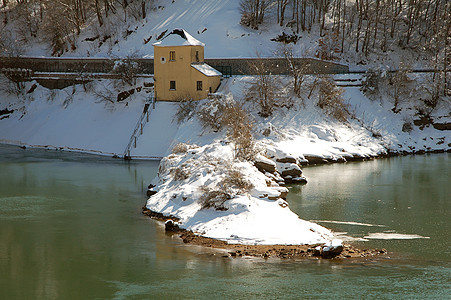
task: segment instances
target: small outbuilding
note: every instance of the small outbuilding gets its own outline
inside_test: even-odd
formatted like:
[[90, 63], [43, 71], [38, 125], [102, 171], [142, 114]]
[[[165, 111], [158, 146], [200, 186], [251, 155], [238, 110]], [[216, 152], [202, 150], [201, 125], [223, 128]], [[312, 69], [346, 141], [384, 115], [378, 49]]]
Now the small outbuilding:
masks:
[[220, 84], [222, 74], [204, 62], [204, 44], [190, 35], [189, 33], [182, 29], [175, 29], [158, 42], [153, 44], [154, 48], [154, 69], [155, 91], [155, 100], [160, 101], [179, 101], [183, 99], [189, 99], [198, 100], [207, 98], [208, 94], [216, 91]]

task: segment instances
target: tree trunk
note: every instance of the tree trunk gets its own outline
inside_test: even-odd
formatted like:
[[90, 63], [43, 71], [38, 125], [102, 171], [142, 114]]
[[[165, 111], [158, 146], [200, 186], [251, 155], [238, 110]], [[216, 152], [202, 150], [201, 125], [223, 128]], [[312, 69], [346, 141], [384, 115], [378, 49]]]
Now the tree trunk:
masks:
[[281, 8], [280, 22], [279, 25], [282, 26], [283, 26], [284, 20], [285, 10], [288, 3], [288, 1], [287, 0], [283, 0], [281, 4], [282, 5]]
[[142, 16], [144, 20], [146, 17], [146, 4], [144, 0], [142, 0], [141, 2]]
[[103, 19], [101, 13], [100, 7], [99, 4], [99, 0], [95, 0], [95, 9], [97, 17], [99, 24], [99, 26], [102, 26], [103, 24]]
[[356, 0], [356, 4], [359, 12], [358, 13], [358, 22], [356, 38], [356, 44], [355, 51], [358, 52], [359, 52], [359, 44], [360, 34], [362, 23], [363, 14], [362, 9], [363, 6], [362, 3], [363, 0]]

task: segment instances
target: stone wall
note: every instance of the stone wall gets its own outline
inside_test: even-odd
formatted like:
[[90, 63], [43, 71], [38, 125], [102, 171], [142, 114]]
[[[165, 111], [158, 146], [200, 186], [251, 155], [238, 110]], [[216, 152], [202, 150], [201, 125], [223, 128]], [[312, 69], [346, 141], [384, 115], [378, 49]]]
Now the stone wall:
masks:
[[[85, 58], [33, 58], [29, 57], [19, 58], [12, 58], [0, 57], [0, 69], [13, 68], [29, 69], [35, 72], [66, 72], [79, 73], [83, 72], [92, 73], [110, 73], [113, 69], [115, 62], [119, 59]], [[226, 75], [254, 75], [250, 67], [251, 62], [258, 60], [255, 58], [220, 58], [216, 59], [205, 59], [206, 64], [216, 67]], [[349, 67], [347, 66], [331, 62], [308, 58], [297, 58], [295, 63], [308, 63], [306, 73], [311, 74], [330, 74], [345, 73], [349, 72]], [[281, 58], [262, 58], [271, 74], [278, 75], [285, 75], [289, 73], [287, 61]], [[132, 59], [140, 66], [140, 73], [145, 74], [153, 74], [153, 59]]]

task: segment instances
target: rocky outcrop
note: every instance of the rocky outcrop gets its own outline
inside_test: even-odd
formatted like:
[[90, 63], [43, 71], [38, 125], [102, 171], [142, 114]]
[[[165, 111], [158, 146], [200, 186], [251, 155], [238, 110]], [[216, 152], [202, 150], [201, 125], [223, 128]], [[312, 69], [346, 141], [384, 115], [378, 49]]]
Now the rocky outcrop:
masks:
[[255, 159], [254, 164], [257, 168], [269, 178], [275, 182], [283, 184], [296, 183], [307, 183], [306, 178], [302, 176], [302, 172], [301, 167], [307, 161], [303, 158], [297, 158], [289, 154], [279, 150], [267, 149], [265, 156], [260, 155]]

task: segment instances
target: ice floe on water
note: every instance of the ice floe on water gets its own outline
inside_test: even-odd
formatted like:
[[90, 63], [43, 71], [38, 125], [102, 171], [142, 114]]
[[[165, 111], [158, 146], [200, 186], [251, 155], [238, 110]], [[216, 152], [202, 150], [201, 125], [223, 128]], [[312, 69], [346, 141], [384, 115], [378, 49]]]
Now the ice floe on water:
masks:
[[403, 240], [412, 239], [428, 239], [431, 237], [425, 237], [415, 234], [409, 234], [391, 233], [384, 232], [380, 233], [369, 233], [368, 235], [364, 236], [364, 239], [380, 239], [384, 240], [397, 239]]
[[310, 220], [311, 222], [320, 223], [328, 223], [335, 224], [354, 225], [358, 226], [377, 227], [386, 227], [385, 225], [373, 224], [364, 223], [356, 222], [348, 221], [350, 222], [345, 221], [341, 221], [323, 220]]

